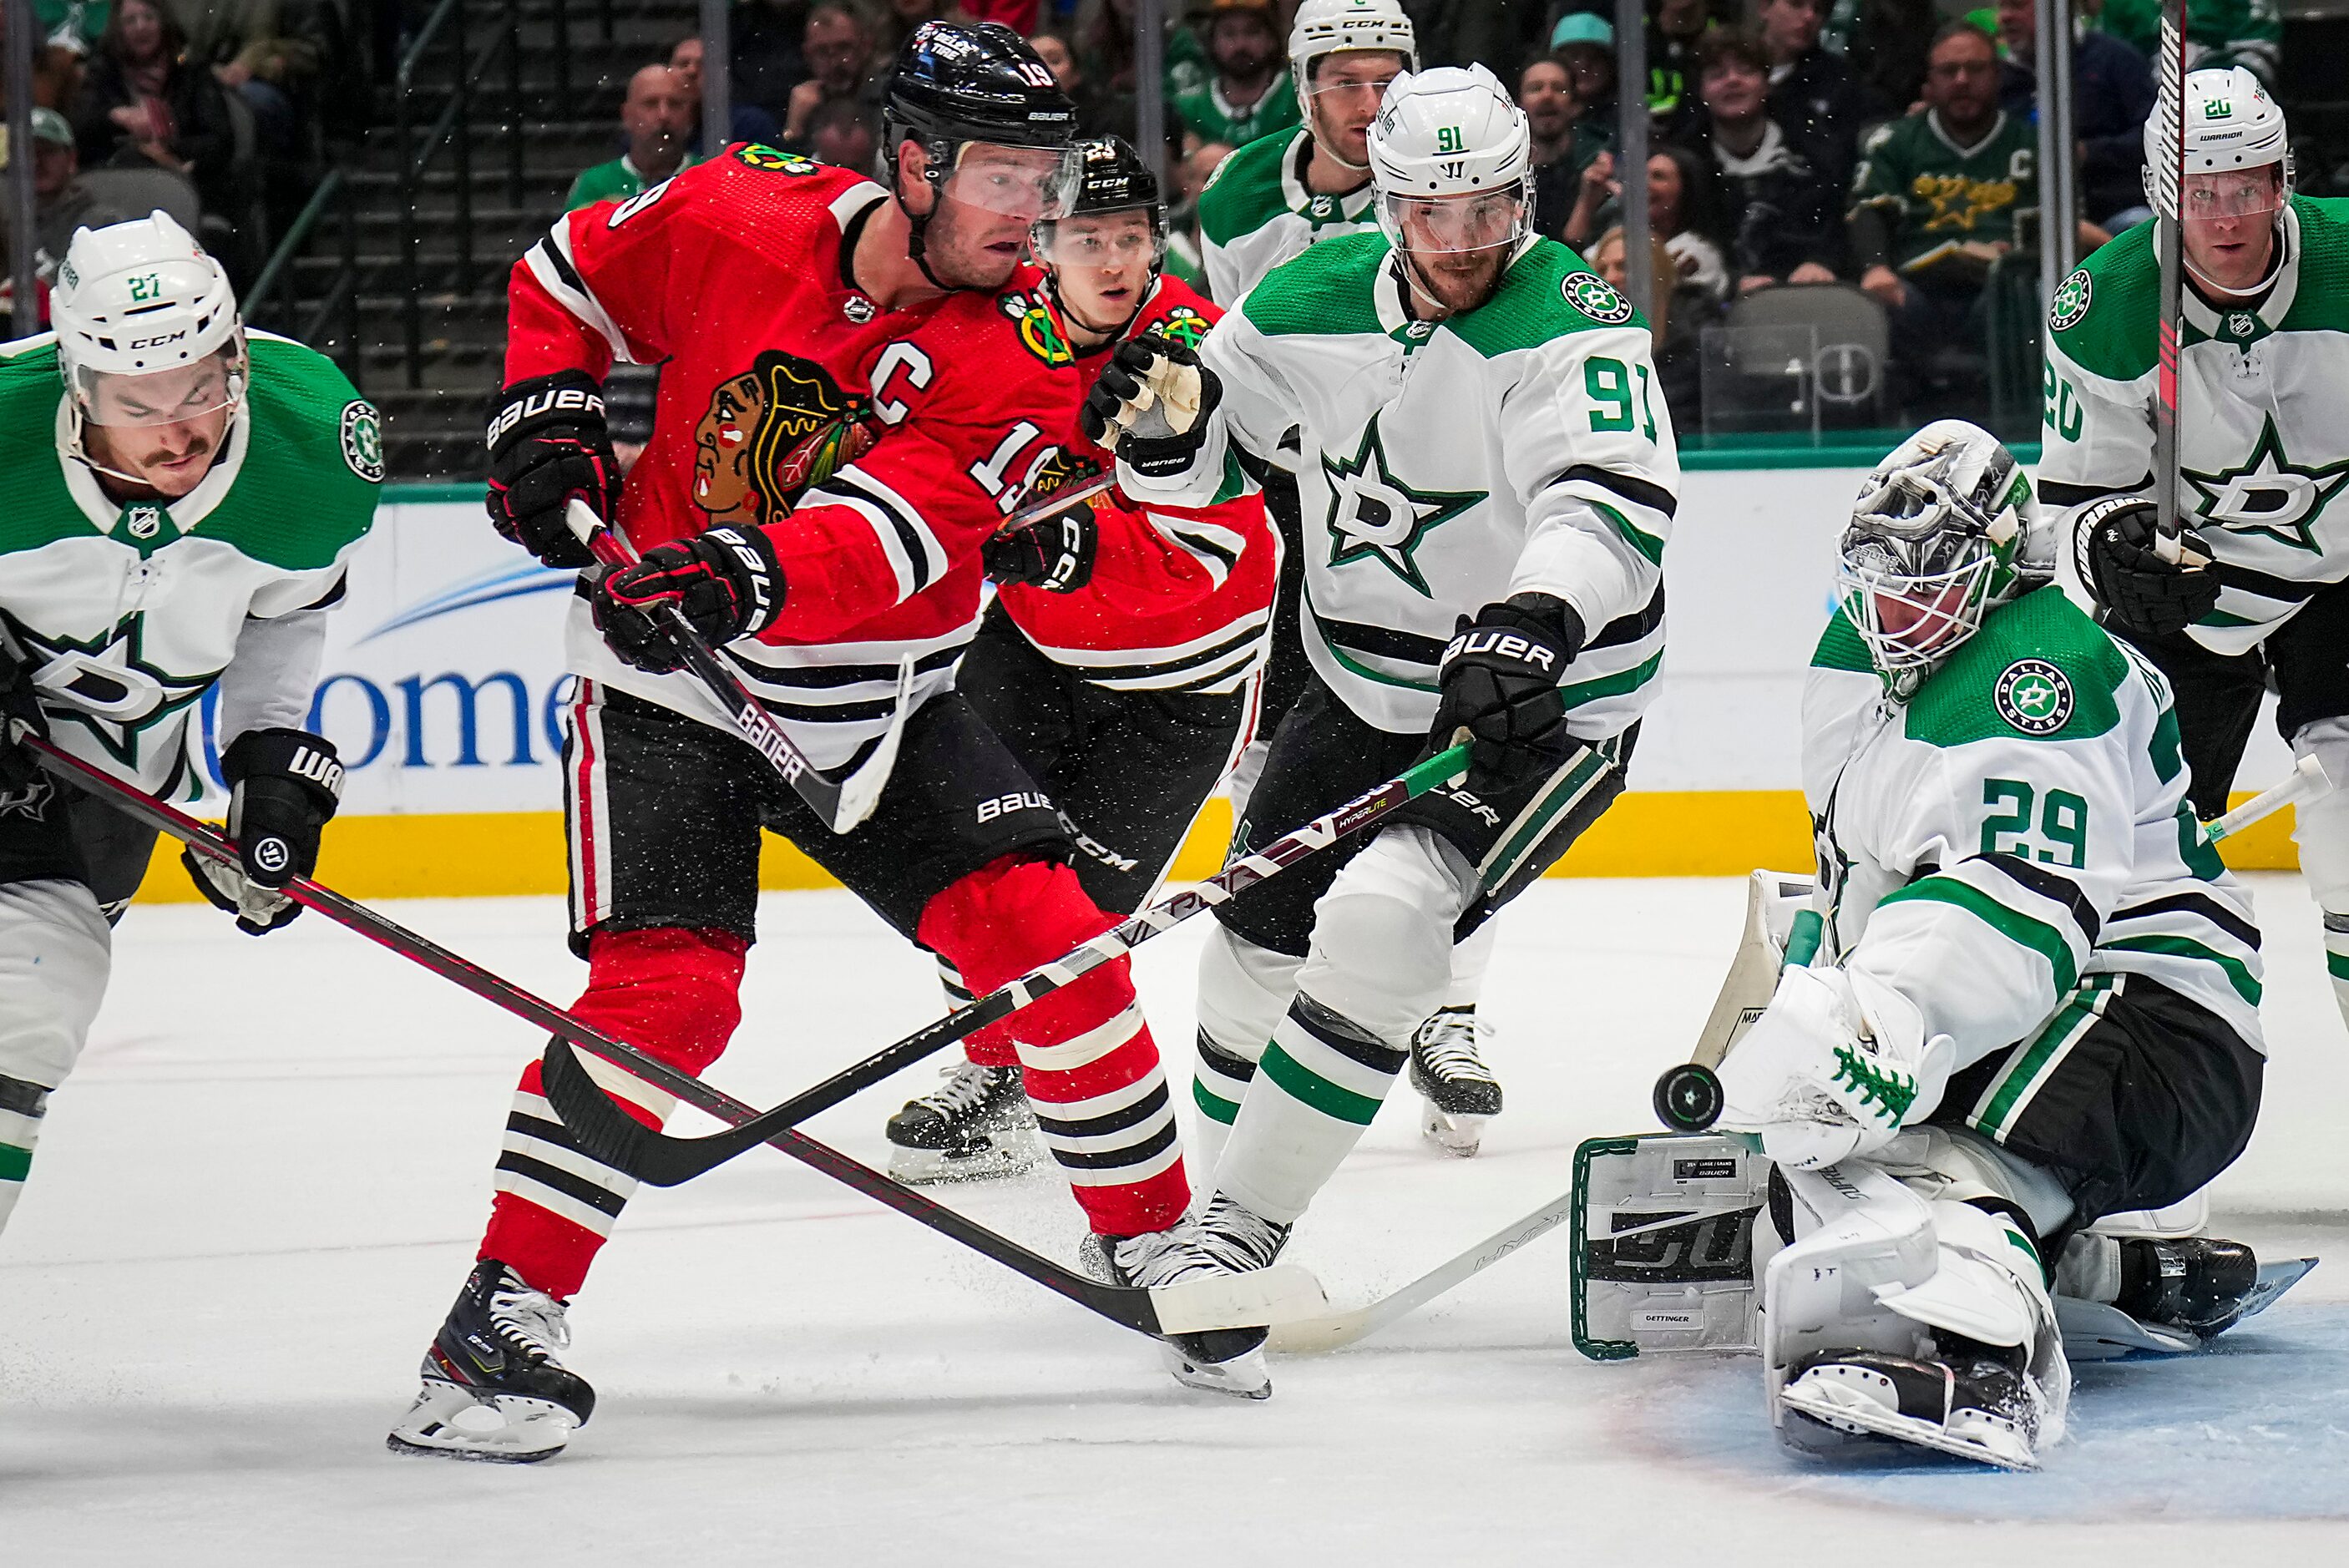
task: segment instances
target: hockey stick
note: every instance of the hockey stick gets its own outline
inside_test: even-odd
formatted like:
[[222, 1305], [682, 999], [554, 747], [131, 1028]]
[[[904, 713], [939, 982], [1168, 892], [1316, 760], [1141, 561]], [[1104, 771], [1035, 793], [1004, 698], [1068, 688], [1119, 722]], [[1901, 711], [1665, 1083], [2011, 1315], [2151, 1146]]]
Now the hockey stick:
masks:
[[[1152, 1290], [1107, 1284], [1040, 1255], [818, 1141], [788, 1131], [772, 1140], [782, 1151], [1121, 1326], [1153, 1336], [1224, 1327], [1257, 1326], [1327, 1305], [1310, 1274], [1292, 1265]], [[295, 878], [281, 891], [295, 902], [447, 979], [522, 1019], [580, 1047], [709, 1114], [730, 1119], [749, 1118], [753, 1109], [632, 1046], [605, 1035], [565, 1011], [308, 878]], [[235, 846], [216, 830], [36, 738], [21, 740], [48, 773], [107, 800], [123, 813], [187, 844], [195, 853], [233, 867], [240, 862]]]
[[2158, 360], [2154, 458], [2157, 554], [2177, 564], [2181, 557], [2178, 487], [2179, 332], [2183, 289], [2181, 200], [2184, 152], [2184, 87], [2188, 0], [2163, 0], [2158, 62], [2157, 122], [2162, 158], [2151, 170], [2159, 297], [2158, 325]]
[[1363, 1339], [1413, 1312], [1572, 1217], [1576, 1197], [1570, 1191], [1514, 1222], [1401, 1289], [1350, 1310], [1273, 1323], [1268, 1344], [1273, 1350], [1294, 1354], [1315, 1354], [1338, 1349]]
[[[900, 657], [896, 695], [888, 727], [864, 764], [842, 779], [819, 770], [686, 617], [680, 606], [673, 603], [662, 606], [657, 618], [691, 672], [744, 739], [770, 761], [779, 774], [834, 833], [845, 834], [869, 817], [887, 782], [911, 709], [912, 658]], [[585, 502], [574, 497], [567, 503], [565, 521], [598, 561], [613, 567], [636, 563], [638, 555], [616, 530], [605, 524]]]
[[1168, 896], [1052, 962], [1045, 964], [763, 1113], [724, 1119], [737, 1123], [728, 1131], [698, 1137], [674, 1137], [648, 1128], [626, 1114], [592, 1078], [563, 1041], [551, 1042], [542, 1068], [546, 1095], [580, 1146], [602, 1162], [653, 1185], [672, 1186], [698, 1176], [763, 1141], [783, 1142], [788, 1129], [1091, 972], [1206, 909], [1217, 905], [1465, 771], [1470, 748], [1463, 742], [1228, 865], [1211, 879]]
[[[1658, 1120], [1674, 1132], [1693, 1133], [1710, 1130], [1723, 1109], [1723, 1091], [1715, 1071], [1716, 1062], [1690, 1061], [1669, 1068], [1658, 1078], [1651, 1099]], [[2234, 835], [2287, 806], [2323, 795], [2335, 786], [2318, 758], [2313, 755], [2301, 758], [2286, 779], [2201, 827], [2205, 838], [2214, 843]]]

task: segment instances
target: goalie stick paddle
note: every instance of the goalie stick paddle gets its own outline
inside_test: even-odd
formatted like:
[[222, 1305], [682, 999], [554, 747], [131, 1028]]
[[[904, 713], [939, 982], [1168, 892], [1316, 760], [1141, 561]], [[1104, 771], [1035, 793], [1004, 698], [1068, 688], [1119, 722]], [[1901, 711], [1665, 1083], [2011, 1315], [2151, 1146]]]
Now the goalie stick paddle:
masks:
[[[912, 658], [900, 657], [897, 686], [889, 725], [865, 762], [841, 779], [819, 770], [677, 606], [664, 605], [660, 619], [688, 667], [739, 734], [771, 763], [781, 778], [835, 833], [845, 834], [870, 816], [890, 775], [911, 709]], [[635, 563], [639, 557], [625, 539], [575, 496], [566, 506], [566, 523], [600, 562], [615, 567]]]
[[[1724, 1109], [1723, 1091], [1713, 1066], [1692, 1060], [1668, 1068], [1656, 1079], [1651, 1097], [1651, 1107], [1660, 1123], [1675, 1132], [1694, 1133], [1710, 1130]], [[2287, 778], [2202, 827], [2205, 838], [2213, 844], [2233, 836], [2285, 807], [2325, 794], [2335, 786], [2317, 757], [2301, 757]]]
[[[812, 1139], [786, 1132], [772, 1140], [784, 1152], [1114, 1323], [1149, 1336], [1253, 1326], [1321, 1310], [1327, 1303], [1309, 1272], [1295, 1265], [1150, 1290], [1108, 1284], [1042, 1256]], [[748, 1119], [753, 1109], [626, 1043], [604, 1035], [564, 1010], [309, 878], [295, 878], [282, 890], [286, 896], [540, 1028], [565, 1039], [721, 1119]], [[224, 834], [34, 736], [21, 741], [46, 770], [67, 783], [108, 800], [125, 814], [182, 842], [201, 856], [232, 866], [239, 865], [238, 851]]]
[[1465, 771], [1470, 749], [1464, 742], [1437, 754], [1399, 776], [1228, 865], [1215, 876], [1145, 908], [1119, 925], [762, 1113], [736, 1120], [730, 1130], [698, 1137], [674, 1137], [647, 1127], [628, 1115], [596, 1084], [563, 1039], [551, 1042], [542, 1068], [546, 1095], [581, 1147], [603, 1162], [652, 1185], [672, 1186], [698, 1176], [763, 1141], [778, 1142], [798, 1123], [1073, 981], [1207, 908], [1216, 906]]

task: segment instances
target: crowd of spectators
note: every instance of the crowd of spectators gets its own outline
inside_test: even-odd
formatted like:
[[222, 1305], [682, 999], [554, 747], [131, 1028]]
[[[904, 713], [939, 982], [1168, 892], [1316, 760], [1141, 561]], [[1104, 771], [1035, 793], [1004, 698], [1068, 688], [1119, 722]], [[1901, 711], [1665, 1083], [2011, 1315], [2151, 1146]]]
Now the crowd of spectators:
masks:
[[[249, 283], [266, 253], [270, 232], [325, 160], [325, 136], [354, 68], [352, 17], [358, 0], [34, 0], [30, 8], [41, 36], [35, 50], [33, 138], [36, 166], [35, 271], [46, 286], [75, 230], [162, 210], [176, 217], [222, 259], [239, 284]], [[15, 212], [0, 202], [8, 244], [7, 273], [14, 274]], [[0, 9], [0, 36], [20, 11], [15, 4]]]
[[[1770, 288], [1840, 286], [1864, 310], [1880, 309], [1891, 349], [1883, 413], [1905, 401], [1981, 416], [1992, 330], [2029, 335], [2034, 319], [2039, 201], [2033, 0], [1649, 0], [1645, 47], [1656, 327], [1664, 384], [1683, 429], [1700, 428], [1708, 329], [1734, 330], [1738, 303]], [[1003, 22], [1024, 34], [1076, 103], [1086, 133], [1135, 135], [1136, 62], [1131, 0], [735, 0], [731, 133], [834, 163], [871, 167], [888, 65], [905, 33], [934, 15]], [[1617, 158], [1622, 84], [1609, 0], [1406, 0], [1426, 64], [1484, 62], [1515, 88], [1533, 131], [1535, 224], [1607, 271], [1628, 272]], [[1231, 150], [1301, 123], [1285, 43], [1296, 0], [1171, 0], [1163, 61], [1174, 269], [1200, 282], [1200, 242], [1191, 217], [1199, 189]], [[2070, 0], [2081, 250], [2145, 218], [2141, 130], [2155, 98], [2150, 61], [2158, 0]], [[627, 156], [580, 177], [579, 199], [621, 192], [698, 154], [698, 43], [689, 39], [633, 82], [623, 122]], [[2191, 12], [2197, 64], [2242, 64], [2272, 81], [2281, 35], [2273, 0], [2212, 0]], [[2004, 277], [2025, 292], [2001, 328], [1986, 303]]]

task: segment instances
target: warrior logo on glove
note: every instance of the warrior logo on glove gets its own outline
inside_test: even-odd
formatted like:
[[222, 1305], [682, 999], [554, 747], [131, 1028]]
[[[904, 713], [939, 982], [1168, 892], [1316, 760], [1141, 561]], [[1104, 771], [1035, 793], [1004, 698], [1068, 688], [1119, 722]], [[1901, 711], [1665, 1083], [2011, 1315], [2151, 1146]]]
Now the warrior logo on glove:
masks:
[[771, 349], [761, 354], [750, 369], [719, 383], [695, 430], [694, 501], [714, 523], [752, 524], [781, 520], [807, 488], [823, 481], [870, 448], [875, 438], [869, 400], [844, 393], [823, 366]]

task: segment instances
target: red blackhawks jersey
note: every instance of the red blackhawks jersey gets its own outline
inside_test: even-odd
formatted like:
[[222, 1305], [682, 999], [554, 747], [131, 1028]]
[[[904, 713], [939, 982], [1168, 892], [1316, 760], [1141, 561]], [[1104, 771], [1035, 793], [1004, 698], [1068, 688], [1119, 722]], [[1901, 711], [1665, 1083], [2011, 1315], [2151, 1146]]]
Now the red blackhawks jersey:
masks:
[[[1204, 510], [1138, 505], [1112, 490], [1092, 500], [1100, 534], [1094, 573], [1086, 587], [1067, 594], [1017, 583], [999, 590], [1012, 621], [1040, 654], [1081, 677], [1109, 689], [1226, 693], [1238, 690], [1262, 663], [1279, 569], [1280, 542], [1257, 494]], [[1064, 448], [1037, 493], [1107, 470], [1112, 458], [1080, 431], [1076, 411], [1115, 344], [1082, 355], [1071, 352], [1036, 269], [1025, 266], [997, 304], [1014, 322], [1028, 378], [1047, 382], [1065, 405], [1056, 432]], [[1195, 346], [1223, 312], [1178, 279], [1162, 277], [1126, 335], [1154, 330]]]
[[[916, 660], [916, 703], [948, 687], [980, 614], [980, 542], [1024, 501], [1058, 446], [1043, 433], [1066, 422], [1068, 401], [1059, 387], [1006, 385], [997, 372], [1012, 336], [991, 294], [950, 294], [890, 312], [878, 309], [847, 275], [853, 236], [889, 195], [866, 178], [754, 144], [742, 144], [629, 200], [569, 212], [514, 267], [510, 294], [509, 381], [576, 367], [600, 379], [615, 360], [662, 366], [652, 437], [624, 487], [616, 521], [639, 551], [723, 523], [761, 527], [774, 540], [785, 583], [784, 603], [770, 628], [723, 650], [750, 688], [820, 768], [841, 766], [885, 728], [901, 656]], [[572, 606], [565, 649], [573, 671], [722, 727], [729, 727], [689, 675], [650, 676], [621, 665], [602, 644], [581, 601]]]

